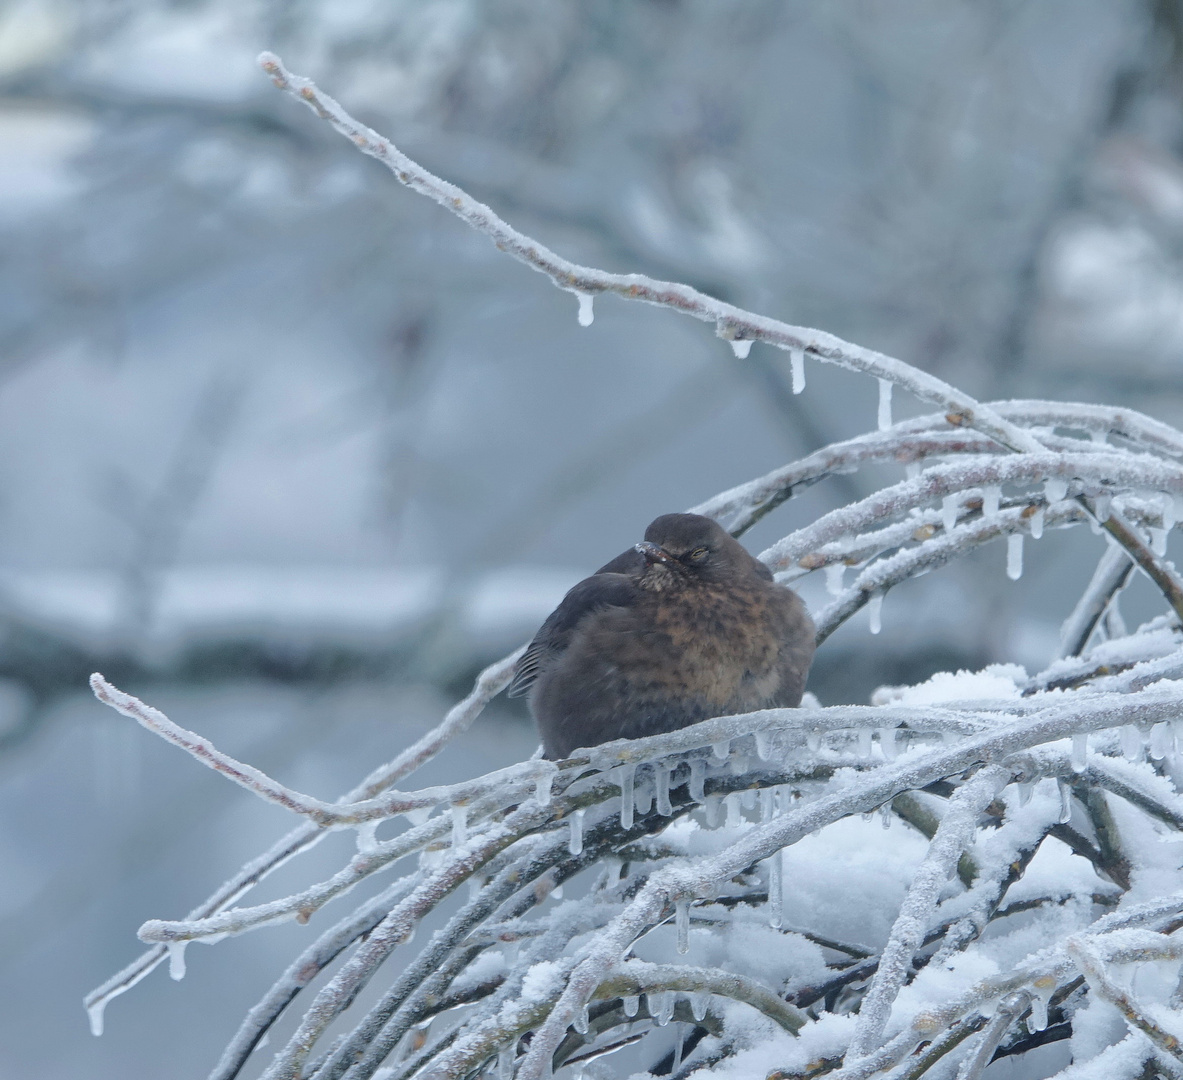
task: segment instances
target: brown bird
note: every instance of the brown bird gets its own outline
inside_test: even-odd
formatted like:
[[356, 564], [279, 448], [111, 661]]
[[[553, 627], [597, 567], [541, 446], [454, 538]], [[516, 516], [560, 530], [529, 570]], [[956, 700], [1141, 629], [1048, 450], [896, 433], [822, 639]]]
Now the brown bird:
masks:
[[710, 518], [684, 513], [659, 516], [645, 531], [645, 540], [573, 587], [543, 625], [516, 666], [509, 696], [526, 696], [540, 732], [547, 758], [564, 759], [576, 748], [675, 730], [711, 717], [799, 704], [814, 651], [814, 626], [802, 601], [792, 590], [775, 583], [771, 572]]

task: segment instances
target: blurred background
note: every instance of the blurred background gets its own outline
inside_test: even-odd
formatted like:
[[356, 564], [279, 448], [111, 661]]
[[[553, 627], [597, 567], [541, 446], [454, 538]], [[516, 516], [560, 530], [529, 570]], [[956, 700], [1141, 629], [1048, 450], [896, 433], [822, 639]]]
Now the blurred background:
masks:
[[[80, 997], [138, 953], [134, 930], [147, 917], [178, 917], [288, 826], [286, 819], [93, 702], [84, 680], [95, 669], [287, 783], [332, 798], [433, 723], [481, 666], [527, 638], [570, 584], [639, 538], [647, 522], [875, 424], [875, 381], [810, 364], [805, 394], [790, 394], [786, 356], [758, 344], [743, 362], [703, 323], [603, 297], [587, 330], [576, 324], [576, 302], [394, 179], [268, 82], [253, 59], [268, 47], [421, 162], [574, 261], [682, 280], [731, 302], [895, 354], [984, 398], [1049, 397], [1129, 405], [1175, 425], [1183, 421], [1183, 0], [598, 0], [16, 0], [0, 6], [0, 1078], [204, 1077], [239, 1020], [312, 930], [292, 925], [190, 953], [190, 976], [177, 986], [160, 970], [110, 1007], [103, 1039], [88, 1036]], [[999, 548], [892, 593], [878, 638], [858, 618], [825, 644], [811, 686], [825, 704], [866, 700], [874, 686], [1003, 659], [1041, 668], [1104, 542], [1080, 529], [1028, 546], [1026, 577], [1009, 583]], [[476, 773], [530, 754], [536, 740], [519, 703], [498, 703], [423, 781]], [[752, 550], [903, 473], [886, 469], [816, 487], [771, 515], [746, 540]], [[273, 896], [341, 857], [329, 843], [257, 895]], [[1158, 609], [1137, 584], [1125, 601], [1129, 621]], [[925, 410], [897, 394], [896, 416]]]

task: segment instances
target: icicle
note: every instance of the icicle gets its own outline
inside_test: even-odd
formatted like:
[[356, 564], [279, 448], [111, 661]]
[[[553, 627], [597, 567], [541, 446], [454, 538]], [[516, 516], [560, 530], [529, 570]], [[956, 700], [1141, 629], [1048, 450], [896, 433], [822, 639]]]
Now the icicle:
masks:
[[712, 744], [712, 753], [715, 759], [722, 761], [726, 761], [730, 754], [730, 740], [722, 740]]
[[553, 772], [549, 771], [538, 777], [535, 783], [535, 798], [538, 803], [543, 806], [549, 805], [551, 798], [551, 790], [553, 778]]
[[868, 625], [871, 634], [876, 635], [880, 633], [882, 626], [881, 617], [881, 613], [883, 601], [883, 593], [877, 593], [869, 599], [867, 606], [868, 610]]
[[571, 855], [580, 855], [583, 850], [583, 829], [584, 809], [576, 809], [569, 815], [569, 828], [570, 832], [568, 844], [568, 850]]
[[897, 752], [897, 728], [881, 728], [879, 734], [880, 744], [885, 760], [890, 761], [896, 760]]
[[675, 1075], [680, 1069], [682, 1064], [684, 1033], [682, 1029], [683, 1025], [675, 1024], [676, 1034], [673, 1051], [673, 1060], [670, 1074]]
[[1071, 805], [1071, 787], [1064, 781], [1059, 779], [1058, 784], [1060, 800], [1060, 809], [1058, 820], [1059, 824], [1067, 824], [1071, 819], [1072, 806]]
[[705, 811], [705, 821], [708, 829], [713, 829], [717, 828], [719, 823], [720, 809], [724, 799], [718, 795], [711, 795], [706, 798], [704, 805]]
[[873, 746], [873, 732], [868, 728], [862, 728], [857, 731], [858, 752], [859, 756], [865, 759], [871, 757]]
[[169, 971], [170, 978], [176, 981], [182, 980], [186, 973], [185, 951], [189, 941], [170, 941], [168, 945]]
[[564, 895], [564, 890], [563, 885], [559, 884], [554, 887], [549, 894], [550, 898], [557, 900], [562, 900]]
[[104, 1012], [106, 1004], [106, 999], [101, 999], [91, 1005], [87, 1006], [87, 1012], [91, 1034], [95, 1037], [99, 1037], [103, 1034], [104, 1024]]
[[799, 394], [805, 389], [805, 382], [804, 351], [796, 349], [790, 349], [792, 393]]
[[[467, 819], [468, 807], [463, 804], [452, 804], [451, 809], [452, 824], [451, 847], [456, 848], [463, 846], [467, 840]], [[539, 802], [549, 802], [549, 782], [546, 801], [539, 797]]]
[[1162, 516], [1162, 528], [1168, 533], [1173, 529], [1179, 518], [1179, 510], [1183, 508], [1176, 498], [1167, 492], [1161, 496]]
[[757, 792], [751, 788], [747, 788], [738, 793], [741, 806], [744, 810], [750, 811], [756, 808], [757, 800]]
[[825, 581], [825, 587], [828, 594], [834, 596], [840, 595], [843, 590], [843, 580], [846, 567], [842, 561], [826, 564], [824, 569]]
[[1150, 733], [1149, 746], [1150, 757], [1155, 760], [1161, 760], [1174, 750], [1174, 737], [1169, 724], [1165, 722], [1159, 722], [1153, 726]]
[[647, 992], [647, 1001], [650, 1014], [656, 1024], [660, 1027], [666, 1026], [672, 1018], [674, 1007], [674, 995], [671, 991]]
[[1024, 807], [1029, 804], [1038, 781], [1036, 780], [1029, 780], [1017, 784], [1018, 789], [1019, 803], [1020, 807]]
[[943, 528], [947, 532], [951, 531], [956, 525], [960, 503], [958, 494], [943, 496], [941, 507], [941, 519]]
[[768, 905], [769, 923], [774, 928], [781, 927], [783, 919], [783, 869], [782, 852], [778, 850], [768, 861]]
[[1049, 503], [1054, 503], [1062, 500], [1066, 497], [1068, 489], [1068, 485], [1066, 481], [1057, 477], [1050, 477], [1044, 481], [1044, 490], [1045, 496]]
[[1112, 497], [1108, 495], [1100, 495], [1094, 500], [1095, 514], [1097, 521], [1102, 524], [1108, 520], [1111, 514], [1112, 501]]
[[761, 730], [754, 733], [754, 742], [757, 755], [761, 761], [768, 761], [771, 754], [771, 736], [769, 731]]
[[759, 791], [760, 819], [761, 823], [768, 823], [775, 817], [775, 802], [776, 796], [775, 789], [769, 788], [764, 788]]
[[689, 1002], [691, 1014], [693, 1018], [696, 1022], [700, 1022], [705, 1018], [709, 1004], [710, 998], [710, 992], [694, 992], [689, 997]]
[[806, 741], [807, 747], [810, 753], [817, 753], [821, 747], [821, 733], [813, 728], [806, 731]]
[[688, 899], [677, 900], [675, 906], [675, 917], [677, 938], [676, 947], [679, 954], [686, 954], [689, 950], [689, 913], [690, 907]]
[[380, 821], [375, 820], [363, 823], [356, 828], [356, 845], [358, 853], [369, 853], [375, 851], [379, 845], [375, 836]]
[[580, 1034], [587, 1034], [590, 1024], [588, 1006], [585, 1004], [577, 1014], [573, 1026], [575, 1031]]
[[417, 827], [427, 822], [432, 814], [434, 807], [419, 807], [406, 811], [403, 815], [412, 827]]
[[635, 1018], [639, 1010], [639, 997], [634, 995], [622, 996], [622, 1008], [626, 1017], [631, 1018]]
[[999, 511], [1001, 492], [998, 486], [992, 485], [984, 488], [983, 490], [982, 513], [984, 517], [990, 517], [996, 515]]
[[1020, 579], [1023, 571], [1023, 536], [1020, 532], [1007, 536], [1007, 557], [1006, 572], [1009, 579], [1013, 581]]
[[1129, 761], [1136, 762], [1142, 758], [1143, 743], [1141, 734], [1135, 726], [1126, 725], [1121, 728], [1120, 737], [1121, 750], [1124, 757]]
[[634, 790], [635, 764], [625, 764], [620, 767], [621, 795], [620, 821], [622, 830], [629, 830], [633, 827], [634, 813]]
[[704, 800], [704, 787], [706, 763], [702, 758], [695, 758], [690, 761], [690, 776], [688, 784], [688, 793], [693, 801], [701, 804]]
[[889, 829], [892, 825], [893, 815], [890, 802], [885, 802], [879, 809], [881, 827], [885, 830]]
[[512, 1080], [515, 1060], [515, 1053], [513, 1045], [504, 1046], [499, 1052], [497, 1062], [498, 1080]]
[[738, 794], [734, 792], [727, 795], [724, 799], [724, 805], [726, 813], [725, 823], [725, 827], [729, 829], [737, 828], [742, 824], [743, 820], [740, 800]]
[[1042, 538], [1045, 520], [1045, 507], [1039, 506], [1031, 516], [1030, 523], [1030, 534], [1033, 540], [1038, 540]]
[[654, 765], [655, 781], [655, 805], [658, 813], [664, 816], [671, 816], [673, 812], [669, 794], [670, 772], [668, 766], [663, 762]]
[[1079, 733], [1072, 735], [1071, 765], [1074, 772], [1079, 773], [1083, 772], [1087, 767], [1088, 749], [1088, 733]]
[[649, 813], [653, 805], [654, 793], [651, 785], [647, 782], [646, 774], [642, 772], [640, 783], [635, 784], [635, 792], [637, 812], [643, 816]]
[[877, 418], [879, 430], [883, 431], [889, 429], [892, 425], [892, 393], [893, 385], [891, 381], [880, 378], [878, 381], [879, 393]]
[[740, 359], [746, 359], [750, 352], [752, 344], [751, 339], [731, 339], [730, 344], [733, 352], [736, 357]]
[[1056, 985], [1056, 980], [1048, 975], [1035, 980], [1033, 984], [1034, 994], [1030, 1007], [1030, 1013], [1027, 1023], [1028, 1030], [1033, 1033], [1045, 1030], [1048, 1023], [1048, 1006]]
[[594, 317], [594, 295], [582, 292], [577, 292], [576, 294], [578, 301], [578, 322], [581, 327], [588, 327], [593, 323]]
[[732, 775], [737, 776], [745, 774], [748, 770], [748, 756], [740, 753], [737, 753], [730, 758], [729, 765], [729, 770]]
[[1165, 556], [1167, 549], [1167, 541], [1168, 533], [1165, 528], [1158, 528], [1152, 527], [1149, 529], [1152, 552], [1159, 556]]
[[907, 480], [914, 480], [918, 478], [921, 472], [921, 463], [914, 461], [906, 464], [905, 469], [905, 475]]

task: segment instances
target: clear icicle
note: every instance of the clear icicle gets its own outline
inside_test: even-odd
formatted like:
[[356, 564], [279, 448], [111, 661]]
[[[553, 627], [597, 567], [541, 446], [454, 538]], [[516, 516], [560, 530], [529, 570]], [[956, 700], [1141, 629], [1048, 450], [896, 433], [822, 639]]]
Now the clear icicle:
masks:
[[103, 1034], [104, 1024], [104, 1010], [108, 999], [99, 999], [98, 1001], [86, 1007], [91, 1034], [95, 1037], [99, 1037]]
[[648, 814], [653, 805], [654, 795], [652, 788], [647, 779], [646, 775], [643, 771], [640, 775], [640, 782], [635, 785], [635, 797], [637, 812], [643, 816]]
[[769, 788], [763, 788], [759, 791], [760, 821], [763, 823], [769, 823], [774, 817], [776, 812], [775, 801], [776, 796], [775, 789]]
[[655, 805], [658, 813], [666, 817], [671, 816], [673, 812], [670, 797], [669, 787], [670, 783], [670, 774], [669, 767], [664, 763], [654, 764], [655, 784]]
[[1013, 581], [1020, 579], [1023, 571], [1023, 536], [1020, 532], [1007, 536], [1007, 555], [1006, 572], [1009, 579]]
[[767, 860], [768, 866], [768, 908], [769, 924], [774, 928], [781, 927], [783, 920], [783, 863], [781, 851], [777, 851]]
[[804, 351], [795, 349], [790, 350], [791, 378], [792, 393], [799, 394], [805, 389]]
[[576, 294], [578, 301], [578, 321], [580, 326], [587, 327], [593, 323], [594, 317], [594, 295], [582, 292], [577, 292]]
[[736, 357], [740, 359], [746, 359], [750, 352], [752, 344], [751, 339], [731, 339], [730, 344], [733, 352]]
[[696, 1022], [700, 1022], [705, 1018], [709, 1004], [710, 996], [709, 992], [695, 992], [689, 996], [689, 1002], [691, 1014], [693, 1018]]
[[704, 805], [705, 811], [705, 821], [708, 829], [713, 829], [717, 828], [719, 824], [720, 810], [724, 799], [718, 795], [711, 795], [706, 798]]
[[675, 907], [675, 917], [677, 938], [676, 947], [679, 954], [686, 954], [689, 950], [689, 915], [690, 907], [688, 899], [677, 900]]
[[577, 1014], [573, 1026], [576, 1032], [580, 1034], [587, 1034], [590, 1026], [590, 1020], [588, 1010], [586, 1003]]
[[498, 1053], [497, 1066], [497, 1070], [498, 1080], [512, 1080], [515, 1060], [515, 1053], [513, 1045], [509, 1045], [502, 1048]]
[[878, 429], [882, 431], [889, 429], [892, 425], [892, 395], [893, 385], [891, 381], [880, 378], [878, 382], [878, 402], [877, 419]]
[[1165, 528], [1159, 528], [1151, 527], [1149, 530], [1152, 551], [1159, 556], [1165, 555], [1167, 550], [1167, 541], [1168, 533]]
[[817, 753], [821, 747], [821, 735], [820, 731], [813, 729], [806, 730], [806, 742], [808, 750], [812, 753]]
[[960, 502], [958, 494], [944, 496], [941, 505], [941, 519], [943, 528], [947, 532], [951, 531], [956, 525]]
[[745, 810], [754, 810], [757, 804], [757, 792], [749, 788], [738, 792], [741, 805]]
[[635, 800], [634, 792], [635, 770], [635, 764], [625, 764], [620, 767], [621, 797], [620, 817], [622, 830], [629, 830], [633, 827]]
[[722, 740], [712, 744], [712, 753], [715, 758], [720, 761], [726, 761], [730, 754], [730, 740]]
[[1071, 788], [1065, 781], [1061, 780], [1058, 782], [1060, 801], [1060, 809], [1058, 820], [1059, 824], [1067, 824], [1071, 819]]
[[738, 828], [743, 821], [740, 798], [738, 793], [733, 792], [727, 795], [724, 800], [724, 804], [726, 812], [725, 827], [729, 829]]
[[1001, 494], [999, 487], [993, 485], [983, 488], [982, 512], [984, 517], [988, 517], [996, 515], [999, 510]]
[[175, 982], [183, 979], [186, 973], [186, 965], [185, 952], [189, 941], [172, 941], [168, 943], [169, 975]]
[[868, 610], [868, 624], [870, 633], [876, 635], [880, 633], [882, 626], [881, 615], [883, 600], [883, 593], [877, 593], [869, 599], [867, 606]]
[[1094, 501], [1095, 515], [1098, 522], [1103, 523], [1107, 521], [1111, 515], [1112, 503], [1112, 497], [1108, 495], [1098, 495]]
[[1044, 489], [1045, 495], [1049, 503], [1054, 503], [1062, 500], [1066, 497], [1068, 489], [1068, 483], [1059, 477], [1050, 477], [1044, 481]]
[[1030, 1032], [1039, 1032], [1045, 1030], [1048, 1024], [1048, 1006], [1056, 985], [1055, 979], [1049, 976], [1045, 976], [1035, 980], [1033, 984], [1034, 993], [1030, 1007], [1030, 1012], [1027, 1025]]
[[873, 743], [873, 732], [868, 728], [860, 728], [857, 733], [858, 752], [860, 757], [865, 759], [870, 757], [872, 753]]
[[1121, 728], [1120, 737], [1121, 752], [1127, 760], [1134, 762], [1138, 761], [1142, 758], [1143, 744], [1141, 733], [1132, 725], [1126, 725]]
[[667, 1025], [672, 1018], [674, 1009], [674, 994], [670, 991], [661, 991], [647, 994], [648, 1005], [651, 1016], [659, 1027]]
[[378, 844], [376, 834], [379, 822], [376, 820], [363, 823], [356, 828], [356, 845], [358, 853], [370, 853], [377, 849]]
[[828, 594], [834, 596], [840, 595], [843, 590], [843, 580], [846, 567], [844, 563], [840, 561], [825, 565], [824, 569], [825, 587]]
[[[466, 844], [468, 832], [468, 823], [467, 819], [468, 809], [465, 804], [453, 804], [450, 809], [452, 820], [452, 827], [451, 844], [454, 849]], [[549, 801], [549, 793], [546, 801]], [[544, 801], [540, 798], [540, 802]]]
[[632, 1018], [636, 1016], [639, 1010], [639, 997], [634, 995], [629, 995], [622, 998], [622, 1005], [623, 1011], [626, 1017]]
[[1045, 518], [1045, 508], [1040, 506], [1033, 513], [1030, 520], [1030, 534], [1033, 540], [1040, 540], [1043, 534]]
[[905, 469], [905, 475], [907, 480], [913, 480], [918, 478], [921, 472], [921, 466], [919, 462], [914, 461], [906, 464]]
[[890, 829], [892, 824], [893, 816], [892, 810], [890, 802], [886, 802], [879, 807], [880, 825], [885, 830]]
[[684, 1034], [681, 1024], [675, 1024], [676, 1033], [673, 1050], [673, 1060], [671, 1070], [671, 1075], [675, 1074], [680, 1070], [682, 1062]]
[[890, 761], [895, 760], [897, 753], [897, 728], [881, 728], [879, 734], [880, 744], [885, 760]]
[[1028, 780], [1017, 784], [1020, 807], [1024, 807], [1029, 804], [1038, 781], [1036, 780]]
[[585, 810], [577, 809], [572, 812], [569, 817], [569, 831], [568, 850], [571, 855], [580, 855], [583, 850], [583, 822]]
[[1088, 733], [1079, 733], [1072, 735], [1071, 765], [1074, 772], [1081, 773], [1086, 769], [1088, 756]]
[[770, 732], [761, 730], [754, 733], [754, 741], [757, 755], [761, 761], [768, 761], [770, 757], [772, 748]]
[[537, 778], [535, 785], [535, 798], [538, 803], [543, 806], [549, 805], [551, 798], [551, 790], [553, 778], [553, 773], [549, 771]]
[[1170, 725], [1165, 722], [1158, 722], [1151, 729], [1149, 741], [1149, 755], [1154, 760], [1161, 760], [1174, 750], [1174, 737]]
[[695, 758], [690, 761], [690, 776], [688, 786], [688, 792], [692, 800], [698, 803], [704, 802], [704, 789], [706, 762], [701, 758]]

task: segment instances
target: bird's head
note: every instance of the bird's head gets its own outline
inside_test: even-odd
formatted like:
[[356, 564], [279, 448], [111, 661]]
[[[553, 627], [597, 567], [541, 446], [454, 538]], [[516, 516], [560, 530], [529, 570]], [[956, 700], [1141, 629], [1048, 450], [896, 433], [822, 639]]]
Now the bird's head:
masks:
[[636, 551], [646, 560], [641, 585], [657, 590], [677, 584], [686, 584], [696, 581], [721, 581], [742, 573], [771, 577], [770, 572], [751, 555], [714, 520], [695, 514], [677, 513], [659, 516], [646, 529], [644, 541], [636, 545]]

